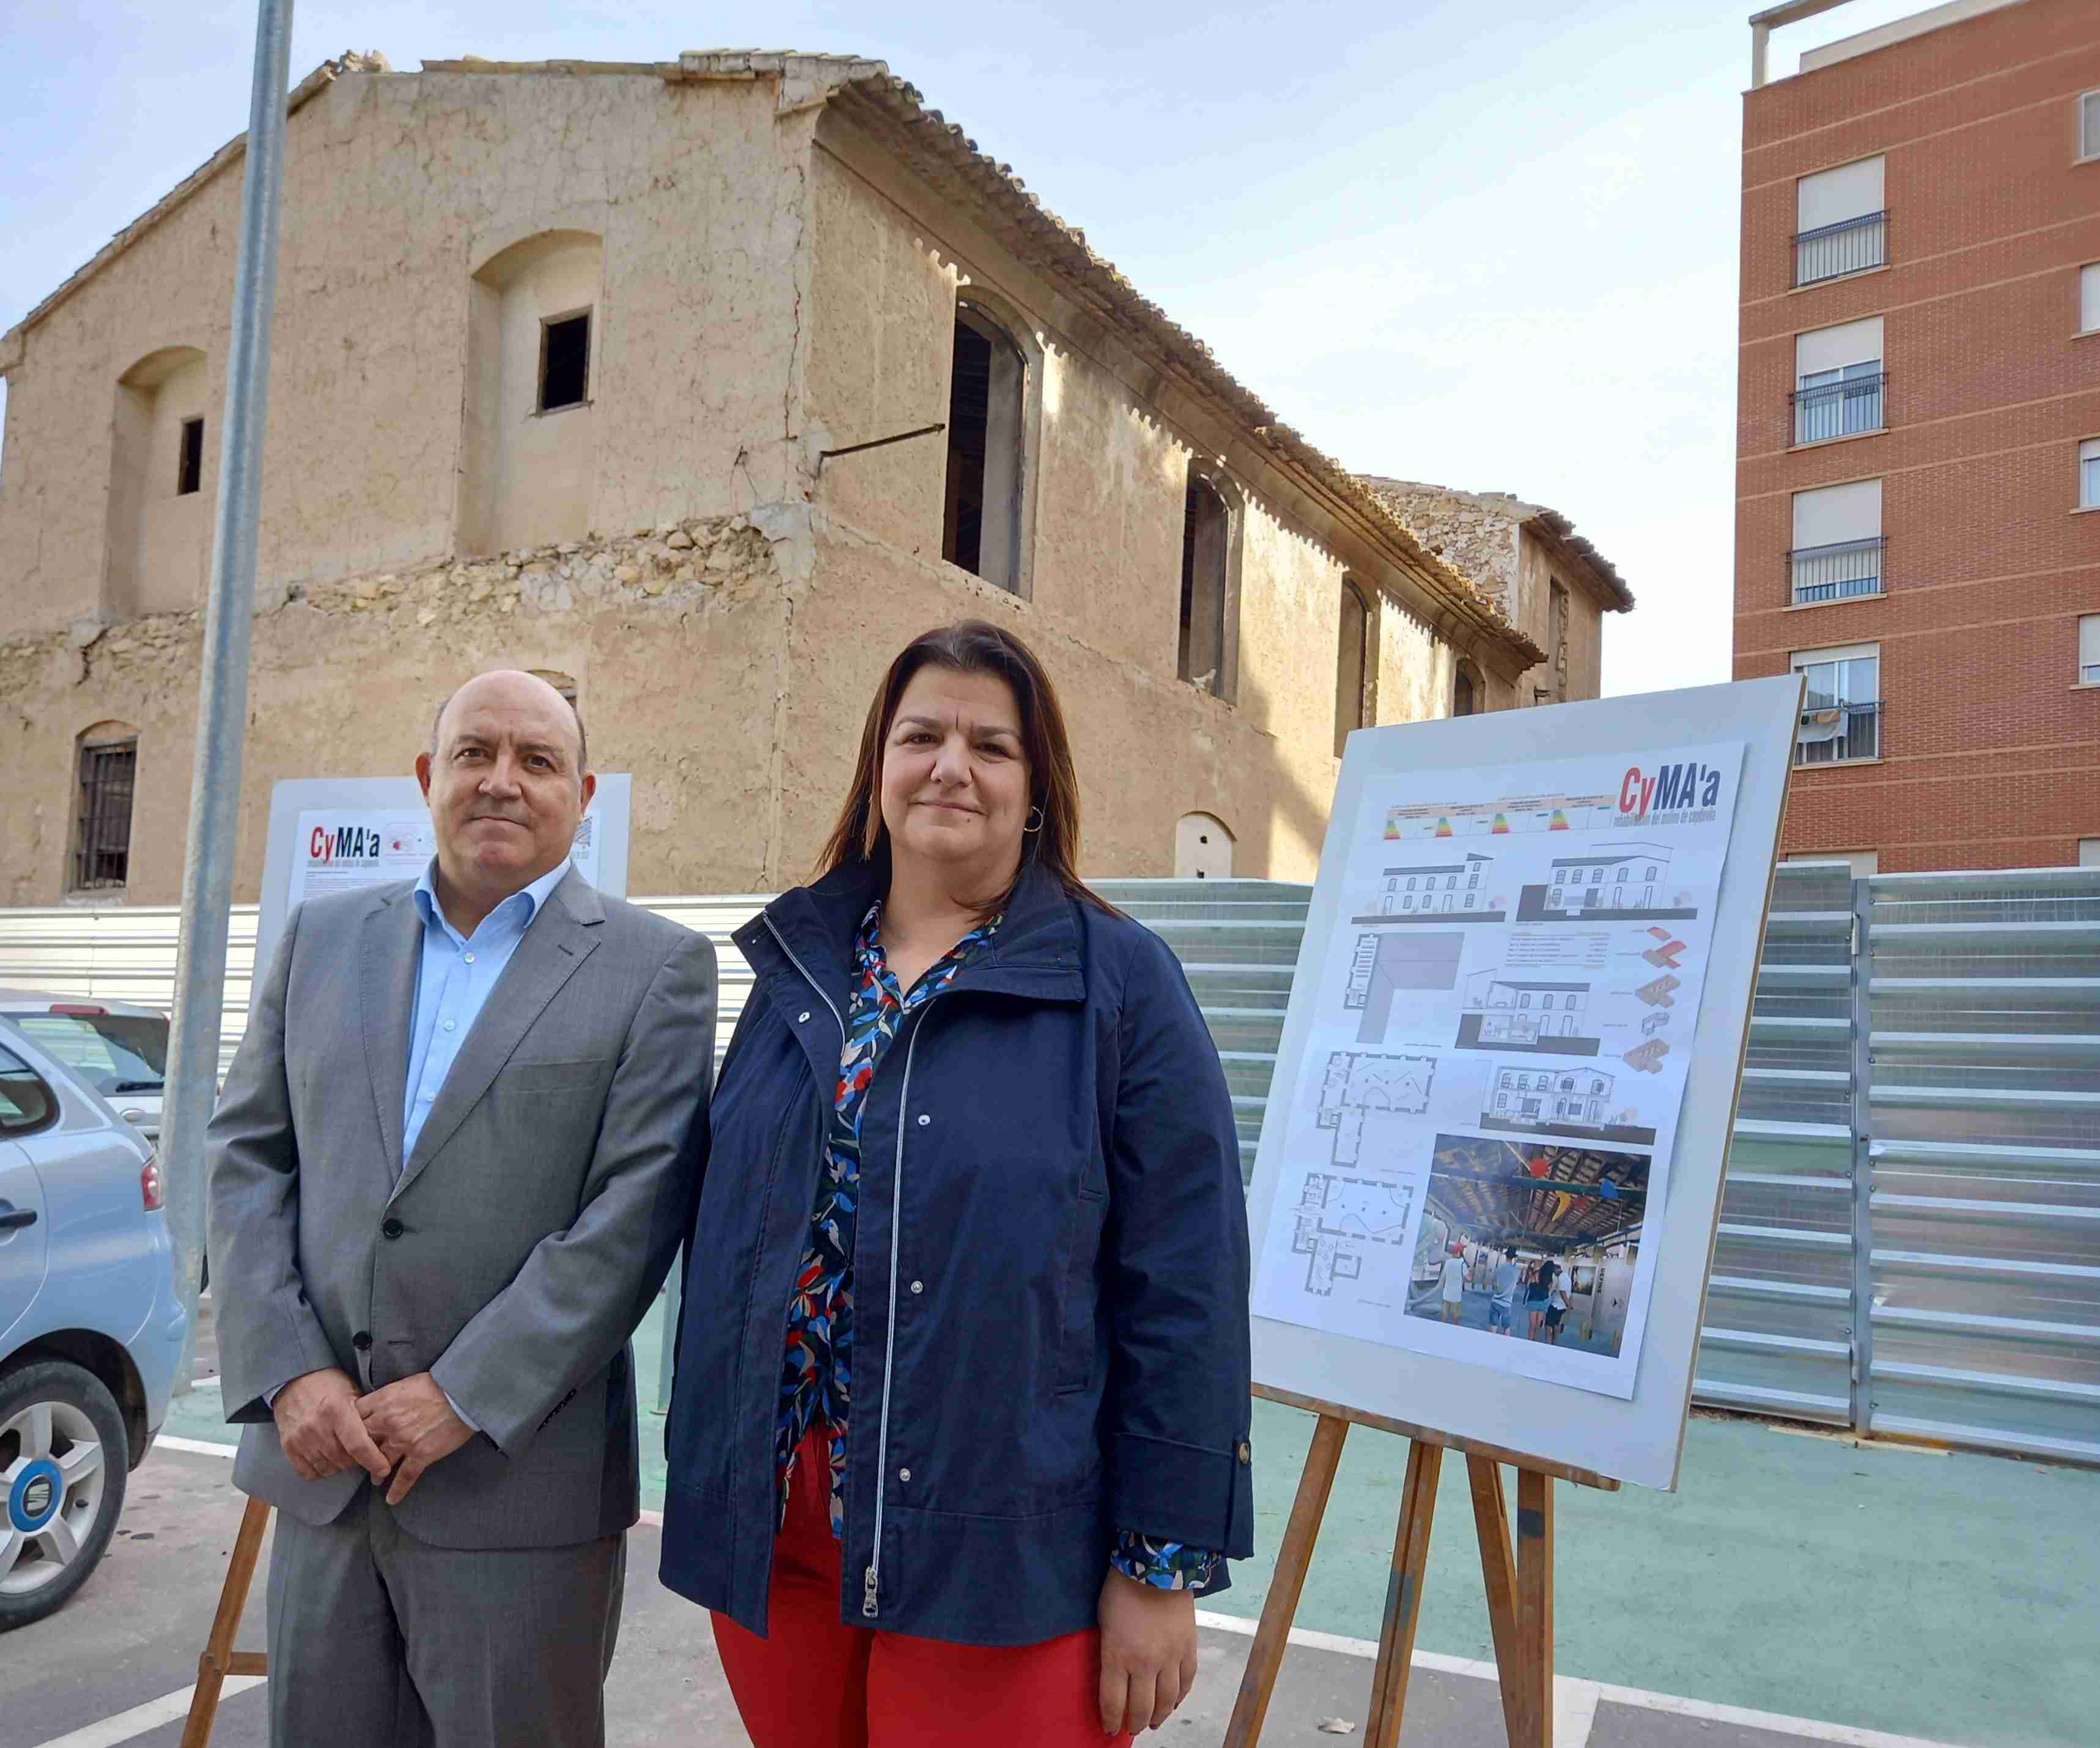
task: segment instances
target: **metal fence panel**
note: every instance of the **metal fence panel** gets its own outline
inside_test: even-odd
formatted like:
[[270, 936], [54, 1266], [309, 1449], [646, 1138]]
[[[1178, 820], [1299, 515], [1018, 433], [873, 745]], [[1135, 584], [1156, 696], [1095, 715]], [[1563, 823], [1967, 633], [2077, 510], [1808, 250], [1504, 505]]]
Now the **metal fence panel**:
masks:
[[1876, 1430], [2100, 1462], [2100, 869], [1872, 877], [1868, 992], [1871, 1019], [1871, 1427]]

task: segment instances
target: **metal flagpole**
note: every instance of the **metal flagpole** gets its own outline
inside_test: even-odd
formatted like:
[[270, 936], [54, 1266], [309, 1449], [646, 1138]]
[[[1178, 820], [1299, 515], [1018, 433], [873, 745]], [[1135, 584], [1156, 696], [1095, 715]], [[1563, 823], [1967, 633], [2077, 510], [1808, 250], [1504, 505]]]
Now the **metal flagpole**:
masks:
[[259, 0], [209, 594], [205, 623], [198, 724], [184, 865], [175, 1005], [161, 1144], [179, 1294], [190, 1319], [175, 1389], [188, 1391], [195, 1349], [205, 1204], [204, 1140], [217, 1092], [229, 920], [238, 828], [285, 139], [292, 0]]

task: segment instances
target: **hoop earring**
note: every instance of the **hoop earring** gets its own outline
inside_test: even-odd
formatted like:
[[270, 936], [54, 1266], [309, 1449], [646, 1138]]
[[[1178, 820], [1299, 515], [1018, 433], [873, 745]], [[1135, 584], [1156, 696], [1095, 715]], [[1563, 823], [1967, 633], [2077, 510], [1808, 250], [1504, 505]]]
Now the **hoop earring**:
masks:
[[1031, 806], [1030, 812], [1034, 822], [1030, 824], [1024, 824], [1023, 830], [1025, 834], [1031, 834], [1040, 831], [1045, 821], [1045, 816], [1041, 806]]

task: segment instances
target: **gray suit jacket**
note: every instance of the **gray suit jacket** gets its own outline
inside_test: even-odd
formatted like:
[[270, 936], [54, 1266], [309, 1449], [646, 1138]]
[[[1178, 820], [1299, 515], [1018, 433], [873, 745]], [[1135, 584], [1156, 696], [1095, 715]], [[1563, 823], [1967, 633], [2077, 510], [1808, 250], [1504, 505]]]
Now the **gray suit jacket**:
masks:
[[427, 1369], [481, 1433], [428, 1471], [397, 1510], [401, 1526], [421, 1541], [462, 1549], [560, 1545], [624, 1530], [639, 1511], [636, 1394], [628, 1339], [655, 1295], [690, 1219], [705, 1144], [717, 1000], [715, 955], [707, 939], [598, 892], [571, 870], [540, 908], [471, 1028], [397, 1180], [421, 925], [409, 882], [313, 900], [292, 913], [209, 1132], [209, 1242], [227, 1418], [246, 1424], [235, 1471], [236, 1486], [310, 1524], [330, 1522], [368, 1479], [356, 1468], [318, 1482], [300, 1479], [284, 1455], [265, 1397], [298, 1376], [334, 1366], [373, 1389]]

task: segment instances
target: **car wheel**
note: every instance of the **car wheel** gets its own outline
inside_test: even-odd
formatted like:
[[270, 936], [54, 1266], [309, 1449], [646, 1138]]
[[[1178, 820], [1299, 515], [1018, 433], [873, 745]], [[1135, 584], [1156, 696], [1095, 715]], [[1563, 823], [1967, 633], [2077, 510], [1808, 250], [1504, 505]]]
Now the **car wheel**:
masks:
[[29, 1623], [55, 1611], [85, 1583], [107, 1548], [122, 1506], [129, 1466], [126, 1435], [118, 1406], [100, 1380], [82, 1367], [65, 1362], [38, 1360], [0, 1374], [0, 1632]]

